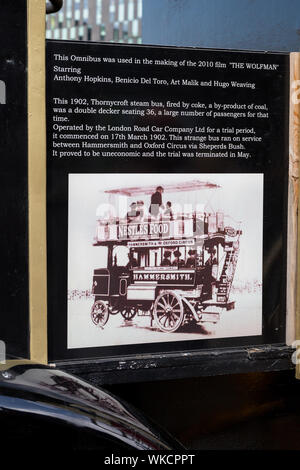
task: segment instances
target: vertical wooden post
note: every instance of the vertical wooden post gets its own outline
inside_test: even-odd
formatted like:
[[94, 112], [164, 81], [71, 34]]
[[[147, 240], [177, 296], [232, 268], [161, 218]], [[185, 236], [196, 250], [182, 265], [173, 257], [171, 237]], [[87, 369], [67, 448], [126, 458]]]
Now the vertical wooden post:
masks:
[[46, 1], [42, 0], [27, 0], [28, 53], [28, 187], [29, 223], [29, 300], [30, 322], [30, 359], [42, 363], [47, 363], [47, 288], [46, 265], [46, 126], [45, 103], [45, 10]]
[[[300, 296], [299, 281], [300, 263], [299, 248], [297, 252], [297, 246], [300, 242], [300, 221], [298, 217], [299, 197], [299, 169], [300, 147], [300, 53], [291, 53], [290, 58], [290, 122], [289, 145], [289, 180], [288, 221], [288, 245], [287, 280], [287, 309], [286, 338], [287, 344], [292, 344], [296, 339], [300, 339]], [[296, 371], [297, 378], [300, 378], [300, 368], [297, 364]]]

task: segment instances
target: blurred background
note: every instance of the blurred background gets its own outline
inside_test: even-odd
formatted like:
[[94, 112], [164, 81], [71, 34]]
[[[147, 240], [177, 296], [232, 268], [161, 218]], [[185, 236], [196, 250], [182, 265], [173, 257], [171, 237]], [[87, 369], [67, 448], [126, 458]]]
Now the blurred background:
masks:
[[142, 43], [142, 28], [143, 0], [64, 0], [64, 6], [58, 13], [46, 16], [46, 37], [49, 39], [74, 40], [99, 41], [123, 43]]
[[244, 49], [278, 51], [298, 51], [300, 44], [300, 2], [295, 0], [144, 0], [64, 0], [63, 8], [57, 13], [48, 15], [46, 19], [47, 39], [93, 41], [138, 44], [153, 44], [218, 48]]

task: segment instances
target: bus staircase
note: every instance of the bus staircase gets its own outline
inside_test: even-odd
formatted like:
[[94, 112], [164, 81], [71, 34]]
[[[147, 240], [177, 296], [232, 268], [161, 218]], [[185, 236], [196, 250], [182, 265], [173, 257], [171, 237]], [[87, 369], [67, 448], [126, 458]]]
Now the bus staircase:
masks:
[[217, 306], [222, 308], [226, 308], [226, 310], [230, 310], [234, 308], [235, 302], [233, 301], [228, 302], [230, 292], [232, 285], [236, 268], [238, 258], [239, 254], [239, 248], [232, 246], [226, 252], [225, 260], [224, 263], [219, 282], [217, 284], [217, 288], [216, 299], [207, 300], [203, 302], [203, 307], [213, 306]]

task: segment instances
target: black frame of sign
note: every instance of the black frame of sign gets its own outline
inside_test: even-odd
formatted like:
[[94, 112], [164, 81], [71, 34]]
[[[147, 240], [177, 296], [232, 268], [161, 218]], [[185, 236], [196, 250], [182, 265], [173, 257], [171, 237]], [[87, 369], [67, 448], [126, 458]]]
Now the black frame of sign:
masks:
[[[93, 378], [100, 383], [111, 383], [144, 380], [179, 377], [260, 370], [268, 370], [292, 368], [291, 349], [285, 346], [287, 229], [289, 105], [289, 54], [242, 51], [231, 51], [140, 45], [128, 45], [48, 40], [46, 44], [47, 56], [47, 98], [48, 144], [47, 171], [48, 281], [48, 326], [49, 362], [55, 363], [66, 370], [80, 374], [88, 379]], [[258, 335], [185, 341], [154, 342], [96, 347], [67, 348], [68, 327], [67, 309], [68, 241], [68, 208], [69, 174], [124, 174], [138, 174], [147, 172], [164, 174], [206, 173], [264, 173], [263, 228], [263, 293], [262, 334]], [[213, 159], [202, 162], [177, 158], [175, 164], [170, 158], [151, 160], [151, 171], [147, 160], [126, 158], [117, 160], [102, 159], [100, 166], [98, 160], [52, 158], [53, 109], [51, 103], [54, 96], [68, 99], [74, 95], [74, 84], [54, 80], [53, 66], [58, 65], [53, 58], [55, 53], [62, 56], [127, 57], [141, 60], [146, 55], [151, 59], [169, 57], [195, 61], [208, 60], [229, 62], [229, 55], [232, 62], [260, 62], [266, 64], [279, 63], [278, 71], [266, 71], [260, 74], [255, 70], [247, 73], [247, 81], [256, 80], [258, 97], [264, 96], [270, 108], [271, 118], [262, 126], [266, 141], [261, 149], [256, 148], [254, 158], [241, 162], [229, 161], [225, 164]], [[164, 96], [155, 87], [135, 86], [135, 94], [145, 97]], [[195, 90], [178, 88], [172, 94], [179, 99], [191, 97]], [[116, 73], [114, 65], [102, 63], [101, 75], [112, 76]], [[132, 96], [132, 89], [125, 86], [109, 96]], [[125, 76], [139, 75], [132, 64], [127, 66]], [[228, 99], [228, 91], [220, 89], [217, 94], [220, 100]], [[86, 71], [96, 70], [96, 64], [83, 62]], [[233, 70], [233, 78], [241, 77], [242, 71]], [[61, 59], [59, 66], [71, 66], [67, 60]], [[87, 97], [91, 96], [92, 85], [86, 85]], [[222, 71], [214, 70], [216, 79], [222, 76]], [[166, 69], [162, 73], [166, 78], [170, 72]], [[207, 81], [210, 73], [207, 69], [204, 73]], [[176, 78], [182, 78], [179, 72], [175, 71]], [[190, 74], [195, 78], [195, 71]], [[143, 75], [147, 73], [144, 66]]]

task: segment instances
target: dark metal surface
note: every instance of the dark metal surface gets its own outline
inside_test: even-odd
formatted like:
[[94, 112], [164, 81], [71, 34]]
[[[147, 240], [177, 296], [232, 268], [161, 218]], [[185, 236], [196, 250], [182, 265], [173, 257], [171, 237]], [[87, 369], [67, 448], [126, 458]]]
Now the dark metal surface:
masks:
[[0, 104], [0, 124], [1, 158], [0, 183], [1, 194], [0, 217], [4, 224], [0, 234], [0, 247], [1, 267], [0, 274], [1, 296], [1, 316], [0, 339], [5, 342], [7, 353], [22, 357], [28, 357], [28, 329], [29, 325], [28, 306], [29, 302], [28, 293], [28, 206], [27, 129], [28, 125], [27, 118], [27, 4], [25, 0], [20, 1], [2, 0], [0, 18], [0, 80], [5, 86], [6, 103]]
[[63, 4], [63, 0], [47, 0], [46, 7], [46, 14], [56, 13], [57, 12], [62, 8]]
[[299, 400], [300, 382], [295, 379], [293, 370], [289, 371], [254, 373], [191, 378], [172, 380], [163, 380], [154, 382], [111, 385], [108, 389], [123, 399], [128, 401], [151, 417], [178, 439], [186, 448], [196, 450], [264, 450], [300, 450], [300, 405]]
[[64, 446], [76, 449], [80, 446], [94, 450], [124, 449], [149, 450], [181, 450], [182, 446], [166, 434], [156, 428], [141, 414], [109, 393], [105, 392], [78, 378], [58, 370], [40, 366], [28, 365], [22, 365], [0, 372], [0, 426], [5, 432], [1, 442], [9, 443], [19, 441], [34, 441], [39, 445], [47, 445], [50, 437], [52, 445], [62, 445], [60, 440], [63, 435]]
[[96, 385], [126, 383], [184, 378], [253, 372], [272, 372], [276, 371], [294, 369], [292, 359], [293, 349], [283, 344], [248, 347], [193, 351], [184, 351], [180, 353], [146, 354], [118, 357], [108, 357], [104, 359], [94, 359], [78, 361], [67, 361], [58, 363], [60, 369], [73, 373]]

